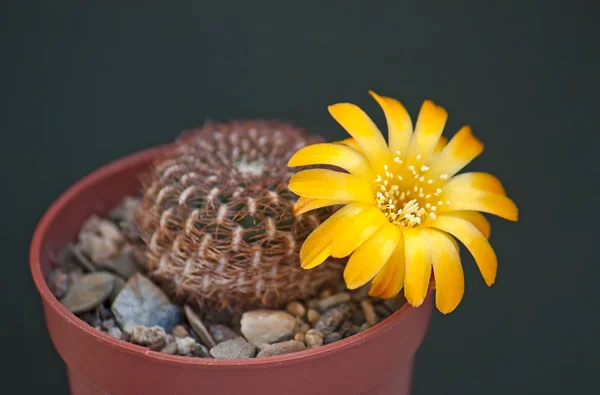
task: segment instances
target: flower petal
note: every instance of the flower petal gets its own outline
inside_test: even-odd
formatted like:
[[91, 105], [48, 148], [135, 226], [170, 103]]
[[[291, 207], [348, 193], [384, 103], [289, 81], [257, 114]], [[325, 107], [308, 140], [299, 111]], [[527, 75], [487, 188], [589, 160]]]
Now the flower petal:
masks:
[[361, 148], [358, 144], [354, 138], [350, 137], [345, 139], [334, 142], [334, 144], [341, 144], [349, 147], [361, 153], [363, 152]]
[[448, 143], [436, 156], [430, 165], [429, 176], [436, 177], [445, 173], [450, 177], [457, 173], [480, 154], [483, 150], [483, 144], [473, 136], [470, 126], [465, 126], [460, 129]]
[[464, 219], [448, 216], [439, 216], [436, 220], [432, 222], [430, 226], [451, 234], [457, 238], [463, 244], [464, 244], [473, 256], [487, 285], [491, 286], [495, 281], [497, 269], [497, 258], [493, 249], [483, 234], [471, 223]]
[[398, 227], [388, 222], [378, 230], [363, 244], [351, 255], [344, 271], [344, 277], [346, 284], [349, 289], [355, 289], [365, 284], [373, 278], [383, 267], [396, 248], [401, 238], [401, 232]]
[[369, 203], [373, 203], [373, 193], [371, 189], [371, 185], [363, 178], [350, 174], [331, 170], [321, 169], [310, 169], [301, 171], [293, 175], [290, 179], [288, 187], [292, 192], [300, 196], [318, 199], [353, 201]]
[[436, 305], [439, 311], [445, 314], [452, 312], [459, 304], [464, 294], [464, 275], [459, 254], [455, 247], [451, 237], [448, 234], [429, 228], [425, 230], [431, 246], [431, 256], [436, 288]]
[[496, 177], [491, 174], [482, 172], [469, 172], [460, 174], [459, 174], [449, 179], [443, 186], [445, 191], [449, 191], [453, 188], [460, 187], [471, 187], [469, 188], [484, 190], [502, 195], [506, 194], [501, 182]]
[[356, 105], [349, 103], [340, 103], [329, 106], [328, 109], [333, 118], [354, 138], [361, 148], [364, 154], [370, 161], [375, 172], [379, 171], [389, 158], [389, 151], [385, 140], [380, 131], [370, 118]]
[[405, 295], [408, 301], [412, 306], [417, 307], [422, 304], [426, 296], [430, 282], [432, 269], [430, 248], [428, 240], [422, 233], [422, 229], [404, 229], [403, 232], [406, 265], [405, 280]]
[[[410, 142], [408, 149], [407, 158], [414, 159], [423, 164], [428, 164], [441, 135], [443, 131], [448, 115], [444, 108], [436, 105], [431, 100], [425, 100], [422, 105], [416, 124], [414, 133]], [[419, 159], [415, 158], [420, 155]]]
[[369, 295], [381, 298], [391, 298], [397, 295], [404, 285], [405, 269], [404, 244], [403, 240], [401, 239], [396, 248], [380, 272], [374, 277], [369, 291]]
[[335, 258], [342, 258], [348, 256], [368, 239], [383, 225], [389, 222], [384, 214], [376, 207], [371, 207], [354, 216], [352, 221], [347, 226], [344, 232], [345, 237], [339, 237], [334, 240], [331, 251], [331, 256]]
[[288, 166], [292, 167], [314, 165], [330, 165], [339, 167], [347, 171], [352, 174], [374, 180], [375, 176], [368, 160], [364, 155], [345, 145], [328, 143], [320, 143], [307, 146], [295, 152], [288, 162]]
[[438, 153], [439, 152], [447, 145], [448, 141], [447, 137], [443, 136], [440, 136], [440, 137], [437, 144], [434, 150], [434, 153]]
[[488, 240], [491, 232], [491, 226], [490, 224], [483, 214], [479, 213], [481, 212], [464, 210], [462, 211], [453, 211], [441, 213], [440, 216], [450, 216], [460, 218], [465, 220], [469, 222], [475, 226]]
[[398, 101], [392, 98], [380, 96], [373, 91], [369, 91], [370, 95], [376, 100], [384, 112], [386, 118], [388, 130], [389, 149], [391, 156], [396, 156], [396, 152], [399, 151], [403, 154], [405, 154], [413, 132], [413, 127], [411, 118], [404, 106]]
[[495, 193], [469, 188], [463, 188], [457, 187], [448, 191], [444, 191], [440, 197], [443, 202], [450, 201], [450, 204], [445, 204], [437, 208], [439, 213], [450, 211], [457, 211], [466, 210], [479, 211], [489, 213], [511, 221], [518, 221], [518, 209], [513, 201], [506, 196]]
[[321, 264], [329, 257], [331, 249], [331, 243], [335, 237], [339, 237], [339, 233], [343, 230], [348, 220], [362, 211], [365, 207], [358, 205], [350, 204], [341, 208], [333, 214], [314, 230], [308, 236], [301, 247], [299, 255], [301, 267], [305, 269], [311, 269]]
[[293, 215], [298, 216], [309, 211], [333, 205], [344, 204], [349, 202], [347, 201], [334, 200], [322, 199], [317, 199], [302, 197], [300, 197], [295, 204], [293, 208]]

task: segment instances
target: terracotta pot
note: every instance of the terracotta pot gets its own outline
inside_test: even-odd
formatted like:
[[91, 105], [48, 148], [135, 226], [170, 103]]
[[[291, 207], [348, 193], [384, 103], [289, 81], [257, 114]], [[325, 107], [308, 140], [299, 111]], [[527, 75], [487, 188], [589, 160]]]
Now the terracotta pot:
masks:
[[136, 193], [139, 186], [138, 175], [147, 169], [155, 157], [166, 152], [167, 146], [161, 146], [132, 155], [112, 163], [92, 173], [67, 190], [46, 212], [35, 231], [30, 250], [30, 267], [35, 284], [41, 296], [48, 330], [53, 344], [66, 365], [72, 394], [175, 394], [180, 395], [195, 394], [225, 395], [229, 394], [296, 395], [343, 394], [398, 395], [410, 393], [414, 355], [426, 334], [432, 310], [432, 296], [431, 291], [422, 306], [415, 309], [407, 305], [380, 323], [358, 334], [331, 344], [287, 355], [239, 360], [221, 360], [174, 356], [152, 351], [114, 338], [90, 326], [69, 312], [51, 293], [45, 280], [51, 268], [51, 259], [66, 243], [74, 241], [81, 223], [92, 213], [101, 215], [120, 202], [123, 196]]

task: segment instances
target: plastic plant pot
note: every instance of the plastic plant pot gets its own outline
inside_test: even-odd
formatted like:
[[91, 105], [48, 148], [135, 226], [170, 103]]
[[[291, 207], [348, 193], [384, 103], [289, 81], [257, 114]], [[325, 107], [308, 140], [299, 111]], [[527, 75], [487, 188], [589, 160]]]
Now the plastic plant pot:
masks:
[[35, 230], [30, 249], [30, 269], [42, 302], [48, 331], [54, 346], [66, 365], [71, 393], [76, 395], [107, 394], [129, 394], [226, 395], [232, 394], [295, 395], [343, 394], [348, 395], [401, 395], [410, 393], [414, 356], [428, 330], [433, 304], [432, 291], [418, 309], [406, 305], [384, 320], [360, 333], [334, 343], [286, 355], [246, 359], [224, 360], [176, 356], [161, 353], [114, 338], [90, 326], [68, 311], [52, 294], [46, 282], [52, 263], [51, 259], [66, 243], [73, 242], [83, 221], [91, 214], [103, 215], [127, 194], [136, 194], [140, 187], [139, 176], [151, 166], [152, 161], [168, 151], [171, 146], [165, 145], [133, 154], [102, 167], [79, 181], [60, 196], [45, 213]]

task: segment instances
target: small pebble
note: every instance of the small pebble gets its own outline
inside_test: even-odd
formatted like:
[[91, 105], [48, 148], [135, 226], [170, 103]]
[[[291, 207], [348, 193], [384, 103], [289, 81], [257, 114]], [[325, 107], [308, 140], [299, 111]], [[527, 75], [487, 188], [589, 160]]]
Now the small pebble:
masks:
[[189, 332], [186, 329], [186, 328], [181, 325], [176, 325], [173, 329], [171, 333], [174, 337], [179, 338], [185, 338], [189, 336]]
[[311, 299], [306, 302], [306, 307], [309, 309], [314, 309], [317, 304], [319, 300], [320, 299]]
[[313, 309], [309, 309], [307, 313], [307, 317], [308, 321], [310, 324], [314, 324], [318, 321], [320, 317], [320, 313], [317, 311]]
[[352, 300], [357, 301], [355, 302], [360, 302], [366, 298], [368, 297], [369, 287], [371, 286], [367, 285], [365, 285], [361, 287], [353, 291], [352, 290], [351, 296]]
[[303, 304], [297, 301], [293, 301], [288, 304], [286, 308], [289, 313], [295, 316], [299, 317], [303, 317], [306, 313], [306, 309]]
[[365, 316], [364, 315], [362, 309], [358, 310], [357, 308], [351, 315], [351, 321], [355, 324], [357, 325], [361, 325], [366, 322]]
[[102, 322], [102, 327], [107, 330], [108, 330], [116, 326], [114, 319], [110, 318], [112, 319], [107, 319], [103, 321]]
[[322, 299], [317, 303], [315, 307], [317, 311], [323, 312], [327, 310], [332, 307], [336, 306], [340, 304], [345, 303], [351, 300], [351, 297], [349, 293], [343, 292], [342, 293], [338, 293]]
[[107, 259], [101, 262], [98, 266], [101, 269], [107, 270], [112, 272], [127, 280], [134, 274], [140, 270], [140, 268], [133, 254], [133, 247], [127, 246], [121, 251], [117, 257]]
[[321, 332], [325, 336], [335, 331], [340, 325], [344, 319], [344, 313], [339, 306], [329, 310], [322, 314], [319, 320], [315, 325], [315, 329]]
[[360, 332], [360, 328], [358, 326], [354, 325], [350, 328], [345, 329], [342, 333], [342, 338], [347, 338], [359, 333]]
[[196, 346], [196, 340], [190, 337], [184, 337], [182, 338], [177, 338], [176, 337], [175, 342], [177, 349], [177, 351], [179, 355], [187, 356], [192, 355], [193, 352]]
[[161, 353], [165, 353], [168, 354], [173, 355], [177, 354], [178, 351], [177, 344], [176, 342], [169, 342], [164, 348], [160, 350]]
[[372, 302], [368, 299], [366, 299], [361, 302], [361, 306], [366, 322], [371, 326], [375, 325], [378, 321], [378, 319], [377, 315], [374, 310], [374, 308]]
[[256, 352], [256, 347], [240, 337], [220, 343], [214, 347], [210, 349], [210, 355], [215, 358], [222, 359], [253, 358]]
[[320, 299], [324, 299], [329, 297], [333, 295], [334, 294], [334, 290], [330, 288], [327, 288], [322, 291], [321, 290], [320, 296], [319, 294]]
[[301, 351], [306, 349], [306, 345], [304, 343], [294, 340], [289, 340], [291, 341], [282, 342], [269, 345], [264, 348], [258, 353], [257, 357], [265, 357], [270, 356], [281, 355]]
[[57, 262], [60, 268], [64, 268], [70, 270], [71, 268], [78, 267], [82, 268], [89, 272], [91, 271], [95, 271], [96, 269], [92, 263], [81, 253], [78, 246], [74, 246], [73, 244], [69, 243], [62, 248], [57, 257]]
[[118, 226], [109, 220], [101, 218], [96, 215], [92, 215], [81, 225], [81, 233], [87, 233], [94, 234], [100, 237], [108, 240], [112, 242], [117, 245], [123, 241], [123, 236]]
[[135, 344], [145, 346], [153, 350], [158, 351], [162, 349], [166, 344], [166, 334], [164, 328], [158, 326], [148, 327], [141, 325], [135, 325], [130, 329], [131, 341]]
[[280, 341], [281, 337], [293, 331], [296, 324], [296, 318], [286, 312], [275, 310], [260, 309], [246, 312], [242, 315], [241, 322], [241, 332], [248, 341], [255, 345]]
[[383, 303], [391, 312], [394, 312], [398, 310], [405, 305], [407, 301], [406, 300], [405, 296], [402, 294], [398, 294], [398, 295], [392, 298], [384, 300]]
[[74, 262], [80, 266], [82, 268], [88, 272], [93, 272], [97, 270], [97, 269], [93, 263], [86, 257], [82, 251], [82, 247], [78, 245], [73, 247], [71, 252], [72, 252], [74, 258]]
[[370, 326], [366, 321], [365, 323], [360, 326], [359, 331], [360, 332], [361, 332], [371, 327]]
[[115, 326], [116, 327], [112, 327], [107, 330], [107, 333], [111, 336], [118, 339], [122, 339], [123, 335], [121, 329]]
[[302, 333], [296, 333], [294, 336], [294, 340], [302, 342], [305, 342], [305, 335]]
[[301, 318], [299, 317], [297, 317], [294, 329], [294, 333], [301, 333], [303, 334], [310, 329], [310, 325]]
[[311, 348], [318, 347], [322, 345], [324, 340], [324, 337], [322, 333], [314, 329], [311, 329], [306, 332], [305, 336], [305, 343], [307, 347], [307, 348]]
[[97, 235], [93, 233], [84, 232], [79, 235], [79, 245], [82, 251], [91, 259], [93, 263], [97, 265], [117, 254], [118, 248], [116, 244], [111, 240]]
[[184, 311], [189, 323], [204, 344], [205, 345], [210, 348], [214, 347], [216, 344], [214, 340], [204, 325], [200, 318], [190, 306], [186, 305], [184, 307]]
[[391, 313], [387, 307], [383, 304], [378, 304], [374, 305], [374, 307], [375, 312], [381, 317], [384, 318], [388, 317]]
[[135, 222], [135, 212], [140, 203], [140, 199], [130, 196], [126, 196], [119, 204], [107, 213], [107, 218], [116, 223], [124, 221], [129, 222]]
[[326, 336], [324, 340], [324, 344], [329, 344], [333, 343], [342, 339], [342, 337], [340, 333], [338, 332], [332, 332]]
[[63, 297], [67, 292], [69, 288], [69, 275], [65, 268], [59, 267], [51, 272], [48, 281], [48, 285], [51, 291], [55, 297], [59, 299]]
[[233, 330], [226, 326], [222, 324], [218, 324], [209, 326], [209, 331], [216, 344], [221, 343], [228, 340], [232, 340], [239, 337]]
[[111, 273], [105, 272], [93, 272], [82, 276], [72, 285], [65, 296], [61, 299], [61, 303], [70, 311], [75, 314], [91, 310], [104, 302], [109, 297], [113, 290], [115, 277]]

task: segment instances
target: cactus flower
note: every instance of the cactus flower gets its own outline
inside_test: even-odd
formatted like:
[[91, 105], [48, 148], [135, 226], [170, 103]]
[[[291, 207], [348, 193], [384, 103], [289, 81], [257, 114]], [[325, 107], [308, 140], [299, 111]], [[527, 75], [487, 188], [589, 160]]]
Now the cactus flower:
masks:
[[349, 257], [343, 275], [348, 289], [355, 289], [371, 281], [369, 293], [373, 296], [388, 298], [395, 296], [403, 289], [407, 301], [413, 306], [419, 306], [426, 296], [433, 275], [436, 291], [436, 306], [441, 313], [449, 313], [457, 307], [464, 295], [464, 277], [457, 238], [473, 256], [483, 278], [489, 287], [494, 283], [497, 270], [497, 257], [489, 242], [490, 224], [482, 213], [492, 214], [511, 221], [518, 221], [518, 209], [495, 176], [481, 172], [458, 173], [483, 151], [483, 144], [473, 135], [470, 126], [464, 126], [448, 141], [442, 134], [448, 116], [446, 110], [429, 100], [424, 101], [414, 127], [410, 116], [400, 101], [369, 92], [381, 107], [385, 115], [388, 129], [388, 143], [374, 122], [357, 106], [348, 102], [328, 106], [329, 113], [352, 137], [338, 142], [313, 144], [298, 150], [289, 160], [288, 166], [329, 165], [340, 170], [314, 168], [300, 171], [291, 177], [288, 188], [300, 197], [293, 210], [297, 216], [314, 209], [336, 205], [343, 205], [307, 237], [300, 250], [300, 266], [305, 269], [315, 268], [329, 257], [340, 258]]

